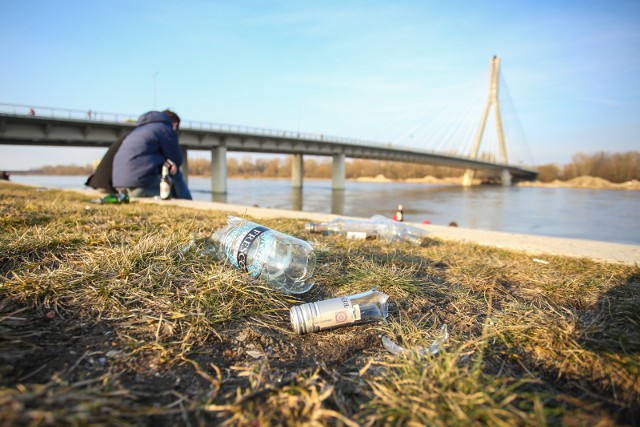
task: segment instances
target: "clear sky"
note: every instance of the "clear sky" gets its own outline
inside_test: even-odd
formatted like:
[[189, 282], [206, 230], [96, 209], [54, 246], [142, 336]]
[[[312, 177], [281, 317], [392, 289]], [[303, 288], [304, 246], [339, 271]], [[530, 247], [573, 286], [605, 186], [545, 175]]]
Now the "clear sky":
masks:
[[[480, 112], [487, 95], [489, 61], [494, 54], [502, 59], [502, 73], [511, 103], [503, 107], [507, 116], [515, 118], [531, 156], [525, 162], [567, 164], [574, 153], [640, 151], [640, 0], [442, 1], [416, 0], [363, 1], [341, 0], [305, 1], [184, 0], [180, 1], [93, 0], [89, 1], [0, 0], [0, 103], [136, 114], [169, 107], [185, 119], [290, 130], [402, 144], [415, 143], [418, 148], [448, 149], [440, 142], [457, 127], [453, 119], [465, 116], [470, 99]], [[0, 169], [24, 169], [50, 164], [86, 164], [101, 157], [104, 150], [0, 146]], [[471, 135], [476, 125], [464, 128]], [[472, 119], [480, 122], [479, 112]]]

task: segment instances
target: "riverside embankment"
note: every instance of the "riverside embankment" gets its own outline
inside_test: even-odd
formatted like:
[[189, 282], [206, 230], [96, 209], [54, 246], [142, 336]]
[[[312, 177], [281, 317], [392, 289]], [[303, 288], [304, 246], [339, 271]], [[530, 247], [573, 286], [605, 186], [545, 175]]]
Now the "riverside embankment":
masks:
[[[572, 239], [480, 230], [465, 228], [426, 224], [410, 223], [428, 231], [431, 237], [441, 239], [460, 242], [467, 242], [510, 250], [522, 251], [535, 256], [553, 255], [566, 256], [577, 258], [587, 258], [597, 261], [619, 263], [631, 265], [640, 264], [640, 245], [622, 244], [580, 239]], [[259, 218], [279, 218], [306, 219], [318, 222], [327, 221], [338, 216], [331, 214], [317, 213], [256, 207], [233, 204], [199, 201], [175, 200], [166, 201], [148, 198], [136, 200], [142, 203], [173, 205], [196, 209], [221, 211], [236, 215], [247, 215]], [[91, 190], [69, 190], [83, 193], [90, 197], [99, 197], [101, 193]]]

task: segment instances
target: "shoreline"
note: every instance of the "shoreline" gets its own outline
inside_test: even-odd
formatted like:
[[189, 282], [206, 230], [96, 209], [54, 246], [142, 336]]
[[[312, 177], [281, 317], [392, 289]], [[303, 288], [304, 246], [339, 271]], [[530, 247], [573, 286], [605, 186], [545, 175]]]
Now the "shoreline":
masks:
[[[640, 180], [633, 180], [622, 183], [614, 183], [601, 178], [589, 176], [580, 176], [567, 181], [555, 180], [551, 182], [529, 181], [515, 183], [513, 186], [520, 187], [557, 188], [586, 189], [634, 190], [640, 191]], [[421, 178], [391, 179], [382, 174], [372, 177], [348, 178], [345, 180], [355, 182], [380, 183], [410, 183], [432, 185], [440, 185], [461, 186], [461, 177], [457, 177], [437, 178], [429, 175]], [[290, 177], [263, 177], [241, 176], [232, 176], [227, 179], [249, 180], [250, 179], [273, 179], [290, 180]], [[330, 181], [330, 178], [305, 177], [304, 180]], [[189, 178], [210, 178], [210, 176], [200, 175], [190, 175]], [[484, 185], [479, 180], [475, 179], [472, 186], [479, 186]], [[15, 176], [35, 176], [44, 174], [28, 174], [20, 173]], [[79, 176], [86, 177], [86, 175], [45, 175], [48, 176]], [[0, 180], [2, 182], [14, 182], [10, 180]]]
[[[640, 181], [636, 180], [629, 181], [622, 183], [613, 183], [607, 180], [601, 178], [589, 176], [580, 176], [567, 181], [555, 180], [551, 182], [545, 183], [538, 181], [525, 181], [514, 184], [515, 186], [524, 187], [563, 188], [607, 189], [640, 190]], [[352, 180], [362, 182], [378, 182], [382, 183], [389, 182], [417, 183], [447, 185], [461, 185], [461, 177], [438, 178], [431, 176], [426, 176], [422, 178], [412, 178], [395, 180], [385, 177], [382, 173], [374, 177], [363, 177]], [[473, 186], [482, 185], [478, 180], [474, 180]]]
[[[464, 243], [472, 243], [484, 246], [524, 252], [530, 255], [539, 256], [565, 256], [575, 258], [588, 258], [594, 261], [624, 264], [629, 265], [640, 265], [640, 245], [614, 243], [589, 240], [530, 235], [505, 232], [491, 231], [439, 225], [406, 222], [406, 224], [423, 229], [428, 232], [428, 237]], [[167, 201], [151, 199], [135, 199], [143, 203], [160, 204], [167, 204], [201, 210], [213, 210], [222, 211], [237, 215], [248, 215], [258, 218], [289, 218], [325, 222], [335, 218], [364, 219], [340, 215], [295, 211], [211, 202], [182, 200], [171, 200]], [[543, 264], [548, 261], [535, 259], [539, 262]]]
[[[428, 237], [464, 243], [474, 243], [479, 245], [523, 252], [533, 256], [564, 256], [576, 258], [586, 258], [596, 261], [632, 265], [640, 265], [640, 245], [614, 243], [590, 240], [553, 237], [473, 229], [440, 225], [413, 223], [407, 221], [407, 224], [423, 229], [428, 232]], [[132, 201], [143, 203], [171, 205], [201, 210], [214, 210], [236, 215], [248, 215], [258, 218], [287, 218], [323, 222], [339, 217], [344, 218], [363, 219], [341, 215], [256, 207], [207, 201], [181, 200], [156, 200], [152, 198], [137, 198]], [[57, 190], [74, 192], [85, 195], [90, 198], [102, 197], [104, 193], [89, 189], [54, 189]], [[26, 184], [8, 183], [0, 185], [22, 185], [37, 188]], [[548, 260], [533, 258], [537, 262], [544, 264]]]

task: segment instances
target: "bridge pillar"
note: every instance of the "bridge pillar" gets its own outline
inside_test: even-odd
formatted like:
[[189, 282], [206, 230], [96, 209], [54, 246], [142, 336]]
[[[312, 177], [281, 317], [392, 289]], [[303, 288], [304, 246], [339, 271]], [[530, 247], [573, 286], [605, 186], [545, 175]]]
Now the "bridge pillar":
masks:
[[291, 179], [292, 179], [291, 183], [293, 188], [302, 188], [303, 186], [304, 167], [303, 158], [303, 154], [294, 154], [292, 157], [292, 175]]
[[503, 169], [501, 172], [501, 182], [502, 186], [511, 186], [512, 182], [512, 178], [510, 173], [508, 169]]
[[474, 174], [474, 170], [470, 169], [466, 169], [465, 173], [463, 176], [462, 181], [462, 185], [465, 187], [471, 187], [473, 183]]
[[183, 162], [180, 168], [180, 172], [181, 171], [186, 183], [187, 183], [188, 186], [188, 180], [189, 176], [188, 171], [188, 151], [186, 147], [182, 146], [180, 146], [183, 158]]
[[226, 154], [227, 150], [226, 147], [221, 146], [212, 148], [211, 153], [211, 188], [213, 194], [227, 194], [227, 171]]
[[345, 153], [333, 154], [332, 171], [332, 190], [345, 190], [345, 178], [346, 174], [345, 163]]

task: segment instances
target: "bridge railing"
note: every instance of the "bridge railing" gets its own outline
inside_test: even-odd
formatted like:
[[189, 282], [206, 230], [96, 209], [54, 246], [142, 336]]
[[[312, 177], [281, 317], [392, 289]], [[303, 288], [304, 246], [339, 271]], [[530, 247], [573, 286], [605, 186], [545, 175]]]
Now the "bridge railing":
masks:
[[[303, 132], [279, 130], [275, 129], [189, 120], [183, 119], [180, 126], [184, 129], [220, 131], [225, 133], [250, 134], [269, 137], [308, 140], [312, 140], [332, 144], [345, 144], [384, 148], [405, 148], [420, 153], [438, 155], [444, 154], [428, 150], [366, 140]], [[70, 119], [82, 121], [95, 121], [107, 123], [136, 123], [138, 116], [129, 114], [101, 112], [90, 110], [67, 109], [28, 105], [0, 103], [0, 113], [51, 118]], [[454, 153], [448, 153], [448, 157], [455, 157], [467, 160], [471, 157]]]
[[[370, 146], [375, 145], [382, 147], [388, 145], [370, 141], [303, 132], [280, 130], [276, 129], [207, 122], [182, 119], [181, 125], [182, 129], [207, 130], [243, 134], [249, 133], [264, 136], [283, 138], [313, 140], [331, 143], [353, 144]], [[92, 120], [111, 123], [120, 123], [124, 122], [131, 123], [137, 121], [138, 116], [129, 114], [101, 112], [100, 111], [56, 108], [32, 105], [0, 103], [0, 112], [16, 115], [33, 116], [52, 118], [83, 120]]]
[[9, 114], [53, 118], [83, 120], [92, 120], [111, 123], [114, 122], [120, 123], [125, 122], [131, 123], [137, 121], [137, 116], [128, 114], [101, 112], [90, 110], [65, 109], [31, 105], [11, 104], [0, 103], [0, 112]]

